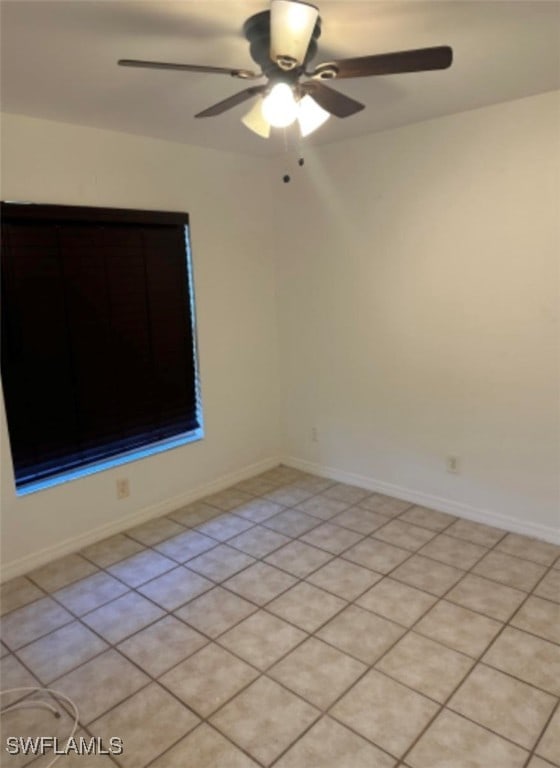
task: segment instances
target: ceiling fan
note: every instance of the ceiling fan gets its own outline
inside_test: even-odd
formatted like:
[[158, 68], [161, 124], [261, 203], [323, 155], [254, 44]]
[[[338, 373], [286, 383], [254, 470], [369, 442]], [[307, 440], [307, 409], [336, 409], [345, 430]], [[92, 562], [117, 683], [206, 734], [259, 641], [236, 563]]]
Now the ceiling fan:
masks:
[[317, 41], [322, 30], [318, 7], [298, 0], [271, 0], [270, 9], [256, 14], [247, 19], [243, 27], [244, 34], [250, 44], [250, 55], [262, 71], [256, 72], [245, 69], [124, 59], [117, 61], [120, 66], [225, 74], [243, 80], [255, 80], [265, 76], [268, 82], [249, 87], [196, 114], [195, 118], [204, 118], [218, 115], [250, 99], [257, 97], [254, 107], [241, 119], [245, 125], [259, 135], [269, 138], [271, 127], [286, 127], [297, 120], [302, 136], [306, 136], [325, 122], [331, 114], [344, 119], [364, 109], [364, 104], [326, 85], [325, 81], [332, 80], [442, 69], [448, 68], [452, 62], [452, 48], [442, 46], [350, 58], [324, 63], [309, 70], [309, 63], [317, 53]]

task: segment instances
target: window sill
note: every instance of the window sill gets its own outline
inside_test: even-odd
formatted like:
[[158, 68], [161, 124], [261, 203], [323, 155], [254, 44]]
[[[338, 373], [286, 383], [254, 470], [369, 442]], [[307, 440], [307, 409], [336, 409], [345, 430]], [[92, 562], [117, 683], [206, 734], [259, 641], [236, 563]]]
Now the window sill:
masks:
[[38, 492], [52, 487], [91, 475], [173, 449], [203, 439], [205, 430], [201, 427], [188, 433], [154, 443], [102, 460], [70, 470], [61, 472], [51, 477], [35, 481], [31, 480], [16, 488], [16, 496], [23, 496]]

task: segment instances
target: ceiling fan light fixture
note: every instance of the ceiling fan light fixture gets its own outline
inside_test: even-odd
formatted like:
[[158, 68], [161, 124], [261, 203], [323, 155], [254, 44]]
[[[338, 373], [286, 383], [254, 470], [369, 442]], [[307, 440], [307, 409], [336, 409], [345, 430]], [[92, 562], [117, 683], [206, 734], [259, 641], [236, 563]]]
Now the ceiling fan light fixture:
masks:
[[297, 65], [303, 64], [313, 33], [319, 12], [317, 8], [311, 4], [289, 0], [272, 0], [271, 4], [270, 19], [271, 38], [270, 45], [270, 58], [282, 68], [290, 69]]
[[267, 83], [251, 86], [233, 94], [194, 115], [197, 119], [219, 115], [255, 97], [257, 104], [241, 119], [245, 126], [265, 139], [271, 135], [271, 127], [288, 127], [297, 120], [301, 136], [306, 137], [325, 123], [331, 114], [339, 118], [347, 118], [363, 110], [365, 105], [336, 89], [327, 86], [324, 81], [335, 79], [339, 80], [447, 69], [453, 61], [453, 52], [450, 46], [437, 46], [347, 58], [319, 64], [312, 72], [307, 66], [315, 57], [322, 24], [317, 7], [306, 0], [270, 0], [270, 10], [254, 13], [243, 24], [243, 33], [250, 45], [249, 55], [259, 66], [259, 71], [207, 65], [124, 59], [117, 61], [120, 66], [226, 75], [244, 80], [265, 78]]
[[292, 124], [296, 119], [298, 115], [298, 105], [295, 100], [292, 88], [285, 83], [281, 82], [275, 84], [269, 93], [262, 101], [262, 114], [265, 120], [273, 127], [286, 127]]
[[258, 97], [253, 106], [241, 119], [241, 122], [248, 128], [255, 133], [264, 138], [269, 138], [270, 134], [270, 124], [265, 118], [262, 111], [263, 97]]
[[330, 116], [330, 113], [325, 110], [309, 95], [305, 95], [299, 102], [298, 107], [298, 113], [297, 117], [300, 128], [301, 136], [306, 137], [323, 125]]

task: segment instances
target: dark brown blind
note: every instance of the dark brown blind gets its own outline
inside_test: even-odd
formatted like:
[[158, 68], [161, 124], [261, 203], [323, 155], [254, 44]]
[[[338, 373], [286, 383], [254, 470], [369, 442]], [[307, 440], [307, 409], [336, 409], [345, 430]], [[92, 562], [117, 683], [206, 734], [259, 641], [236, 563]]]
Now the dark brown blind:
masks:
[[195, 430], [200, 427], [188, 247], [188, 214], [184, 214], [2, 203], [2, 382], [17, 486]]

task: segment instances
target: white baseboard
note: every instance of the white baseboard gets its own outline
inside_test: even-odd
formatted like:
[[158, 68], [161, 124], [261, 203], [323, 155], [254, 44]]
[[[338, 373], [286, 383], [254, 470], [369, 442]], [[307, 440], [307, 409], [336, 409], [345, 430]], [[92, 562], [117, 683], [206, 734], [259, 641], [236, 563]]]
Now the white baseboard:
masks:
[[77, 536], [71, 537], [14, 561], [3, 563], [0, 568], [0, 582], [19, 576], [67, 554], [79, 551], [85, 547], [151, 519], [161, 516], [250, 478], [276, 466], [280, 463], [280, 458], [269, 458], [222, 476], [217, 479], [155, 504], [143, 508], [110, 523], [97, 527]]
[[281, 464], [337, 481], [358, 486], [390, 496], [448, 513], [458, 517], [539, 539], [555, 544], [560, 545], [560, 530], [552, 527], [528, 521], [523, 521], [498, 513], [469, 506], [463, 503], [388, 483], [372, 478], [293, 457], [282, 457]]
[[502, 514], [480, 509], [458, 502], [378, 480], [373, 478], [292, 457], [274, 457], [247, 466], [156, 504], [145, 507], [115, 521], [95, 528], [77, 536], [71, 537], [17, 560], [2, 564], [0, 568], [0, 582], [22, 575], [51, 561], [84, 548], [89, 545], [146, 521], [166, 514], [270, 469], [281, 463], [325, 478], [358, 486], [470, 520], [560, 545], [560, 530], [528, 521], [522, 521]]

